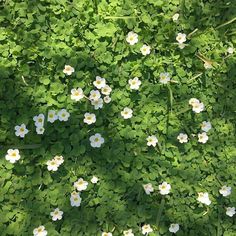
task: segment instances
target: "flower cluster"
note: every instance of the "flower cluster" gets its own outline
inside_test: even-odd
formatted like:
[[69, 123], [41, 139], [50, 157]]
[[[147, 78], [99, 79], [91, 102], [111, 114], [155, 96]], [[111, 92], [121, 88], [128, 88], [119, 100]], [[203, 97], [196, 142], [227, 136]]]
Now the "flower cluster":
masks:
[[[167, 195], [169, 194], [171, 189], [171, 185], [166, 182], [164, 182], [158, 186], [159, 190], [161, 195]], [[144, 185], [143, 186], [144, 190], [147, 195], [150, 195], [151, 192], [154, 192], [154, 189], [151, 183], [149, 183]]]
[[45, 129], [44, 128], [44, 122], [45, 118], [44, 114], [41, 113], [41, 114], [34, 116], [33, 119], [35, 123], [36, 129], [37, 134], [41, 134], [40, 135], [44, 133]]
[[52, 160], [48, 160], [46, 164], [47, 164], [47, 169], [50, 171], [57, 171], [60, 165], [64, 162], [64, 158], [61, 156], [55, 156]]

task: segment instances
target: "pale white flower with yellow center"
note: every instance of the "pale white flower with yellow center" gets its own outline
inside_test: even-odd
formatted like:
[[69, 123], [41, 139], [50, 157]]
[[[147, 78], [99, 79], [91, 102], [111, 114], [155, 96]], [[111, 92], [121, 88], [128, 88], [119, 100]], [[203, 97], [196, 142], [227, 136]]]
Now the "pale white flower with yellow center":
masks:
[[235, 215], [236, 211], [235, 207], [227, 207], [226, 210], [226, 215], [231, 216], [229, 217], [233, 217]]
[[186, 42], [186, 34], [180, 33], [178, 33], [176, 37], [176, 41], [177, 40], [179, 44], [184, 44], [182, 43]]
[[160, 73], [160, 83], [165, 84], [167, 84], [170, 80], [170, 74], [167, 72], [163, 73]]
[[39, 126], [37, 127], [36, 128], [36, 133], [40, 135], [42, 135], [44, 133], [45, 129], [44, 127]]
[[211, 200], [209, 198], [209, 194], [206, 192], [201, 192], [197, 194], [199, 195], [198, 196], [197, 200], [202, 203], [208, 205], [212, 204], [211, 203]]
[[205, 107], [203, 103], [199, 101], [200, 102], [195, 101], [197, 102], [193, 102], [192, 109], [195, 113], [199, 113], [203, 111]]
[[233, 47], [229, 47], [227, 50], [227, 51], [229, 54], [233, 54], [235, 50]]
[[141, 84], [141, 82], [138, 77], [136, 77], [132, 79], [129, 79], [128, 84], [129, 82], [130, 87], [131, 88], [129, 89], [138, 90]]
[[104, 95], [108, 95], [106, 96], [110, 95], [110, 94], [112, 90], [110, 86], [106, 85], [101, 89], [101, 93]]
[[188, 135], [183, 133], [180, 133], [177, 137], [178, 141], [181, 143], [187, 143], [188, 141]]
[[91, 179], [91, 181], [94, 185], [95, 184], [100, 180], [95, 176], [94, 175]]
[[149, 183], [144, 185], [143, 186], [144, 190], [147, 195], [151, 195], [149, 194], [154, 191], [154, 189], [151, 183]]
[[96, 133], [97, 134], [93, 135], [89, 138], [90, 142], [90, 145], [95, 148], [95, 147], [97, 148], [101, 147], [101, 146], [104, 142], [104, 138], [100, 135], [102, 134]]
[[138, 41], [138, 34], [137, 34], [132, 31], [130, 32], [129, 32], [126, 38], [126, 41], [131, 45], [133, 45], [137, 43]]
[[59, 111], [58, 112], [57, 116], [58, 114], [58, 119], [61, 121], [68, 121], [69, 117], [70, 117], [70, 113], [66, 111], [68, 110], [65, 109], [62, 109]]
[[54, 110], [49, 110], [48, 112], [47, 121], [51, 123], [52, 123], [58, 119], [58, 117], [56, 113], [58, 113]]
[[150, 54], [151, 50], [151, 47], [147, 45], [144, 44], [140, 49], [140, 50], [143, 56], [144, 54], [144, 56]]
[[40, 227], [34, 229], [33, 232], [34, 236], [46, 236], [47, 234], [47, 232], [44, 226], [40, 225], [42, 226], [38, 226]]
[[21, 156], [20, 157], [19, 150], [17, 149], [8, 149], [6, 156], [5, 154], [5, 159], [11, 163], [14, 163], [19, 160]]
[[108, 232], [104, 232], [103, 231], [102, 236], [112, 236], [112, 233]]
[[92, 100], [91, 103], [94, 107], [95, 110], [97, 110], [103, 107], [103, 100], [104, 99], [100, 98], [97, 100]]
[[24, 124], [19, 125], [21, 126], [15, 126], [15, 134], [16, 136], [20, 136], [22, 138], [26, 137], [25, 136], [29, 131], [26, 127], [26, 125]]
[[195, 103], [200, 103], [200, 101], [199, 100], [195, 98], [191, 98], [189, 101], [189, 105], [193, 106]]
[[89, 99], [93, 101], [95, 101], [99, 100], [99, 99], [101, 96], [100, 92], [97, 90], [93, 90], [89, 92], [91, 93], [90, 94]]
[[208, 140], [208, 136], [206, 132], [202, 132], [204, 133], [199, 133], [198, 136], [198, 142], [202, 143], [206, 143]]
[[52, 216], [52, 220], [54, 221], [61, 220], [63, 215], [63, 211], [59, 211], [61, 210], [59, 208], [55, 208], [57, 209], [53, 209], [55, 210], [51, 212], [50, 215]]
[[75, 191], [74, 190], [71, 194], [70, 200], [71, 206], [79, 207], [81, 204], [82, 198], [80, 197], [80, 193], [78, 193]]
[[56, 156], [52, 159], [58, 164], [59, 167], [64, 161], [64, 160], [63, 156]]
[[219, 190], [220, 194], [224, 196], [225, 197], [230, 195], [231, 193], [231, 187], [225, 186], [221, 186], [223, 187]]
[[84, 121], [83, 119], [84, 123], [87, 123], [88, 125], [92, 124], [96, 122], [96, 115], [93, 113], [85, 113], [84, 116]]
[[73, 88], [71, 91], [71, 99], [75, 101], [80, 101], [84, 96], [83, 90], [80, 88], [75, 89], [77, 88]]
[[111, 102], [111, 97], [107, 96], [106, 95], [103, 99], [106, 104], [107, 102], [107, 104]]
[[33, 117], [33, 119], [35, 122], [35, 126], [38, 127], [42, 127], [44, 124], [45, 117], [44, 114], [43, 115], [42, 113], [38, 115]]
[[161, 195], [165, 195], [169, 194], [171, 189], [171, 185], [166, 182], [163, 182], [163, 183], [159, 185], [159, 190]]
[[74, 181], [74, 186], [77, 190], [78, 191], [82, 191], [87, 189], [88, 183], [88, 182], [83, 180], [83, 178], [79, 178], [75, 183]]
[[156, 136], [154, 135], [150, 135], [152, 136], [149, 136], [146, 138], [148, 147], [149, 146], [151, 146], [155, 147], [158, 142], [158, 140]]
[[69, 65], [65, 65], [63, 72], [64, 73], [67, 75], [72, 75], [70, 74], [74, 73], [75, 69], [74, 71], [74, 68]]
[[178, 14], [180, 13], [177, 13], [173, 15], [172, 18], [172, 19], [174, 22], [178, 20], [180, 15]]
[[130, 230], [123, 231], [123, 235], [126, 236], [134, 236], [133, 231], [132, 233], [132, 229], [128, 229]]
[[179, 224], [175, 223], [176, 224], [172, 223], [169, 228], [169, 232], [173, 233], [177, 233], [178, 232], [180, 227], [179, 228]]
[[133, 116], [132, 113], [133, 113], [132, 109], [131, 109], [127, 107], [126, 106], [123, 110], [122, 112], [121, 110], [121, 115], [124, 119], [128, 119], [132, 117]]
[[57, 161], [53, 159], [52, 160], [48, 160], [46, 164], [47, 164], [47, 169], [50, 171], [57, 171], [59, 166]]
[[103, 78], [99, 76], [96, 76], [96, 79], [93, 83], [93, 84], [97, 89], [101, 89], [101, 88], [105, 87], [106, 83], [106, 80]]
[[212, 127], [211, 122], [207, 121], [203, 121], [201, 125], [201, 129], [205, 132], [208, 132]]
[[142, 226], [142, 233], [143, 235], [147, 235], [152, 232], [153, 232], [153, 230], [150, 225], [151, 224], [146, 224]]

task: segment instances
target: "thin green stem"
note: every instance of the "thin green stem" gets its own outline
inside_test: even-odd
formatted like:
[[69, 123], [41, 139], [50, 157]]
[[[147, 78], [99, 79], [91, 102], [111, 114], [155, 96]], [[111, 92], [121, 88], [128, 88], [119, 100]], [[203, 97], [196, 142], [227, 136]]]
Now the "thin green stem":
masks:
[[223, 27], [234, 22], [235, 20], [236, 22], [236, 17], [234, 17], [234, 18], [216, 27], [216, 29], [222, 28]]

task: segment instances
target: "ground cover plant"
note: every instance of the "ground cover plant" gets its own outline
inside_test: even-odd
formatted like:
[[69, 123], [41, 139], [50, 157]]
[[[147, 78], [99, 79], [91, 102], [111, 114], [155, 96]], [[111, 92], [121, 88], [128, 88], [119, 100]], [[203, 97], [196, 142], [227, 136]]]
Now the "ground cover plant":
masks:
[[155, 235], [204, 236], [236, 236], [235, 216], [236, 198], [235, 183], [236, 179], [235, 170], [236, 159], [235, 132], [236, 69], [235, 65], [236, 53], [234, 48], [236, 43], [236, 5], [234, 0], [92, 0], [33, 0], [29, 1], [5, 0], [0, 3], [0, 172], [0, 236], [30, 235], [41, 236], [81, 236]]

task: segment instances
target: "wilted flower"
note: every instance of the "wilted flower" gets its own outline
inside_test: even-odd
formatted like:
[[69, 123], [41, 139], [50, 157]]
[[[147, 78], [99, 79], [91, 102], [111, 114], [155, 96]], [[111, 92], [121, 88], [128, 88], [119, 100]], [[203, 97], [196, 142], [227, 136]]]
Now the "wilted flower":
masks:
[[198, 136], [198, 142], [202, 143], [206, 143], [208, 139], [208, 137], [207, 133], [203, 132], [204, 133], [199, 133]]
[[8, 149], [7, 153], [5, 157], [5, 159], [11, 163], [14, 163], [19, 160], [21, 156], [20, 157], [19, 150], [17, 149]]
[[60, 109], [62, 110], [58, 111], [58, 119], [61, 121], [68, 121], [69, 117], [70, 117], [70, 113], [66, 111], [68, 110], [64, 109]]
[[147, 55], [150, 54], [151, 48], [150, 46], [144, 44], [140, 49], [140, 50], [143, 55]]
[[231, 187], [223, 186], [222, 187], [219, 191], [220, 193], [221, 194], [225, 197], [230, 195], [231, 193]]
[[33, 232], [34, 236], [46, 236], [47, 235], [47, 231], [46, 231], [44, 226], [39, 226], [39, 227], [34, 229]]
[[101, 147], [101, 146], [104, 142], [104, 138], [100, 135], [102, 134], [96, 133], [97, 134], [93, 135], [89, 138], [91, 146], [93, 147], [97, 147], [97, 148]]
[[135, 79], [129, 79], [128, 84], [129, 82], [130, 88], [130, 89], [137, 90], [138, 90], [141, 84], [141, 82], [138, 77], [133, 78]]
[[56, 119], [57, 121], [58, 117], [55, 110], [49, 110], [48, 113], [47, 121], [51, 123], [53, 123]]
[[106, 83], [106, 80], [103, 78], [99, 76], [96, 76], [96, 79], [93, 83], [93, 84], [97, 89], [101, 89], [101, 88], [105, 87]]
[[147, 140], [147, 144], [148, 146], [152, 146], [155, 147], [158, 142], [158, 140], [156, 136], [154, 135], [150, 136], [148, 136], [146, 140]]
[[204, 61], [204, 65], [205, 69], [209, 69], [213, 68], [212, 63], [213, 62], [208, 61]]
[[164, 182], [160, 185], [159, 186], [160, 194], [162, 195], [166, 195], [170, 193], [171, 187], [171, 185], [166, 182]]
[[142, 226], [142, 233], [143, 235], [147, 235], [152, 232], [153, 232], [153, 230], [150, 225], [151, 224], [146, 224]]
[[137, 43], [138, 41], [138, 34], [137, 34], [132, 31], [130, 32], [129, 32], [126, 38], [126, 41], [131, 45], [133, 45]]
[[27, 129], [25, 124], [21, 124], [20, 126], [15, 126], [15, 135], [17, 136], [21, 136], [19, 137], [24, 138], [25, 135], [29, 132], [28, 129]]
[[85, 113], [84, 116], [84, 121], [83, 119], [84, 123], [90, 124], [88, 125], [95, 123], [96, 122], [96, 118], [95, 114], [91, 113]]
[[209, 196], [207, 192], [203, 193], [204, 192], [200, 192], [199, 194], [198, 192], [198, 196], [197, 200], [202, 203], [208, 205], [212, 204], [211, 203], [211, 199], [210, 201]]
[[180, 143], [187, 143], [188, 141], [188, 135], [183, 133], [181, 133], [177, 136], [177, 140], [178, 139]]
[[122, 112], [121, 110], [121, 115], [124, 119], [128, 119], [132, 117], [132, 113], [133, 113], [132, 109], [131, 109], [127, 107], [126, 106]]
[[61, 220], [63, 215], [63, 211], [62, 210], [61, 212], [59, 208], [55, 208], [57, 209], [53, 209], [55, 210], [49, 214], [52, 216], [52, 220], [54, 221]]
[[164, 72], [166, 73], [160, 73], [160, 83], [165, 84], [167, 84], [170, 80], [170, 76], [168, 72]]
[[177, 233], [175, 232], [179, 231], [179, 224], [171, 224], [169, 228], [169, 231], [172, 233]]
[[229, 217], [233, 217], [236, 212], [235, 207], [227, 207], [226, 210], [226, 215], [231, 216]]
[[77, 88], [73, 88], [71, 91], [71, 99], [75, 101], [80, 101], [84, 96], [83, 90], [80, 88], [75, 89]]
[[149, 183], [144, 185], [143, 186], [144, 190], [147, 195], [151, 195], [149, 194], [154, 191], [154, 189], [151, 183]]

